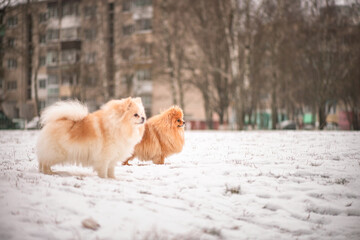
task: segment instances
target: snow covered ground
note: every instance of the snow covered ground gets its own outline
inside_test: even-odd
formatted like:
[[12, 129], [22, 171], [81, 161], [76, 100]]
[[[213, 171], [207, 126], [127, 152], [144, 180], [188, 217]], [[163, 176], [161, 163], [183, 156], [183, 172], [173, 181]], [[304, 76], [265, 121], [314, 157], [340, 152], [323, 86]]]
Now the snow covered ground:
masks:
[[[60, 174], [48, 176], [38, 172], [34, 147], [39, 131], [0, 131], [0, 239], [360, 239], [360, 132], [309, 132], [275, 131], [233, 132], [185, 132], [186, 143], [183, 152], [169, 158], [163, 166], [134, 161], [132, 166], [117, 166], [116, 171], [117, 180], [101, 179], [91, 169], [71, 166], [57, 166], [52, 168]], [[82, 227], [82, 221], [90, 217], [101, 226], [96, 230]]]

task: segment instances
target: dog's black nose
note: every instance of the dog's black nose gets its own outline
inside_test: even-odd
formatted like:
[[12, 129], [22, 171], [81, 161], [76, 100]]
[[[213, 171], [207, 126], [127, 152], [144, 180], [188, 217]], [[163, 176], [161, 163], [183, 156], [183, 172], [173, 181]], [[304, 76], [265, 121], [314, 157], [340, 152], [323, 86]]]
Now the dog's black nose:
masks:
[[183, 125], [186, 125], [186, 123], [187, 122], [183, 121]]
[[143, 117], [141, 117], [142, 121], [145, 121], [145, 118]]

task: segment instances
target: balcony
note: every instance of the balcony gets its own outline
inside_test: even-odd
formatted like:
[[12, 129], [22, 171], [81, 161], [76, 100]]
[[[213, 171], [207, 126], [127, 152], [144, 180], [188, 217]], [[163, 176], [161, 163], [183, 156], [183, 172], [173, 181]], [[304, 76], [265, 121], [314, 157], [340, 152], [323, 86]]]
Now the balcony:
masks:
[[62, 51], [66, 50], [70, 50], [72, 49], [77, 50], [81, 50], [81, 42], [80, 40], [76, 40], [66, 41], [62, 40], [61, 45], [61, 49]]
[[59, 31], [61, 31], [61, 41], [80, 41], [80, 28], [78, 27], [71, 27], [67, 28], [63, 28]]

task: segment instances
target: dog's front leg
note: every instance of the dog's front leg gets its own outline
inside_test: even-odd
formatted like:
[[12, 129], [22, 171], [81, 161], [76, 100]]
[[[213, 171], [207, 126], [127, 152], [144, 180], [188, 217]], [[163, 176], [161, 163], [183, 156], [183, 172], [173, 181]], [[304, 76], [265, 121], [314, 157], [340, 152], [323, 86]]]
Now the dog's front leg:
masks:
[[108, 170], [109, 162], [107, 161], [100, 161], [95, 167], [95, 171], [97, 172], [99, 177], [102, 178], [107, 178], [108, 176]]
[[115, 176], [115, 171], [116, 161], [112, 162], [109, 164], [109, 166], [107, 172], [107, 177], [109, 178], [113, 178], [113, 179], [117, 178]]

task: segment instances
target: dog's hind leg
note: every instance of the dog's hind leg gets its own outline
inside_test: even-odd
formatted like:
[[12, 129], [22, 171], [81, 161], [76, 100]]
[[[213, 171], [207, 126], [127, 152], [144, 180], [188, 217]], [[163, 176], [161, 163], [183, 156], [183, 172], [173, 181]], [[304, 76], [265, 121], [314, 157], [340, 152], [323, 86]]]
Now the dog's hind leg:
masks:
[[164, 164], [165, 157], [164, 156], [160, 156], [156, 158], [155, 158], [152, 160], [154, 164], [160, 165]]
[[45, 174], [53, 174], [52, 170], [51, 169], [50, 165], [48, 165], [44, 163], [39, 162], [39, 171]]
[[122, 163], [122, 165], [132, 165], [128, 163], [130, 161], [134, 159], [135, 157], [134, 153], [132, 156], [127, 159], [127, 160]]

